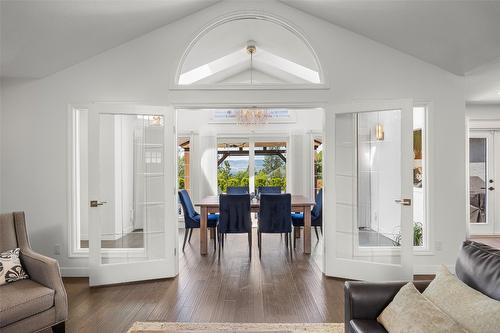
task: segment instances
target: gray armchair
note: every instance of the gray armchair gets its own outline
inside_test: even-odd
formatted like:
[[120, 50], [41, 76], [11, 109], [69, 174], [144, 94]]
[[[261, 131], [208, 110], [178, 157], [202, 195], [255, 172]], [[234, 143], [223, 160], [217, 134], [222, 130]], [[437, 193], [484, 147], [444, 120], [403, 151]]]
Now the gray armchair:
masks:
[[57, 260], [38, 254], [32, 250], [28, 239], [24, 213], [18, 212], [0, 215], [0, 253], [17, 247], [21, 249], [21, 262], [30, 278], [0, 286], [0, 332], [5, 333], [35, 332], [47, 328], [52, 327], [53, 332], [64, 332], [68, 313], [67, 296], [61, 277]]

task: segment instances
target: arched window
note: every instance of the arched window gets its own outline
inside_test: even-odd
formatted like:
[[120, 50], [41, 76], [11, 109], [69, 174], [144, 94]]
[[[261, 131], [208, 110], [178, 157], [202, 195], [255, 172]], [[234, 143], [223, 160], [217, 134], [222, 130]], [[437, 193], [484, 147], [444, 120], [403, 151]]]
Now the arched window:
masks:
[[316, 56], [309, 45], [299, 33], [289, 26], [277, 20], [254, 15], [250, 17], [240, 17], [228, 19], [210, 27], [197, 37], [185, 54], [177, 78], [177, 85], [182, 86], [207, 86], [220, 85], [225, 86], [294, 85], [317, 85], [322, 83], [322, 76]]

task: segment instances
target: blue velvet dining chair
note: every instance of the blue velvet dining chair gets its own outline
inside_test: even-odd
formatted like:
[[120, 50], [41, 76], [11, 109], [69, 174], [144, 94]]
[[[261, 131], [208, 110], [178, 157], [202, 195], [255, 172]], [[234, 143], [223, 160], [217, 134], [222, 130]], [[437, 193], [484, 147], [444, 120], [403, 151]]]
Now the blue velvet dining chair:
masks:
[[259, 194], [269, 193], [280, 194], [281, 192], [281, 187], [279, 186], [259, 186], [261, 187], [257, 187], [257, 189], [256, 193]]
[[[183, 189], [178, 192], [179, 198], [183, 211], [184, 215], [185, 231], [183, 245], [182, 249], [184, 253], [186, 241], [190, 242], [193, 230], [196, 228], [200, 228], [200, 214], [195, 211], [193, 204], [187, 191]], [[212, 229], [216, 228], [218, 221], [218, 215], [214, 214], [209, 214], [207, 217], [207, 227]], [[216, 249], [216, 242], [214, 239], [214, 252]], [[187, 238], [189, 233], [189, 239]]]
[[260, 208], [259, 213], [258, 228], [257, 232], [258, 238], [259, 258], [261, 258], [262, 244], [262, 233], [274, 233], [285, 234], [285, 242], [286, 248], [290, 250], [290, 257], [292, 257], [292, 249], [291, 236], [292, 228], [290, 212], [291, 212], [291, 194], [267, 194], [263, 193], [260, 197]]
[[250, 198], [250, 194], [221, 194], [219, 197], [219, 221], [217, 229], [217, 233], [219, 245], [219, 259], [220, 261], [221, 247], [224, 248], [224, 236], [228, 234], [237, 234], [248, 233], [249, 255], [251, 259], [252, 243], [252, 228]]
[[[311, 226], [314, 227], [315, 233], [318, 240], [319, 240], [319, 236], [317, 228], [320, 228], [321, 233], [323, 233], [322, 226], [322, 197], [323, 197], [322, 193], [323, 189], [320, 189], [316, 196], [315, 200], [315, 204], [311, 212]], [[292, 224], [294, 228], [294, 234], [295, 236], [295, 228], [300, 228], [304, 226], [304, 213], [292, 213], [291, 216], [292, 220]], [[294, 249], [296, 244], [296, 237], [294, 236]]]
[[228, 194], [232, 194], [230, 195], [237, 194], [249, 194], [249, 188], [247, 187], [240, 187], [228, 186], [226, 191], [227, 193]]

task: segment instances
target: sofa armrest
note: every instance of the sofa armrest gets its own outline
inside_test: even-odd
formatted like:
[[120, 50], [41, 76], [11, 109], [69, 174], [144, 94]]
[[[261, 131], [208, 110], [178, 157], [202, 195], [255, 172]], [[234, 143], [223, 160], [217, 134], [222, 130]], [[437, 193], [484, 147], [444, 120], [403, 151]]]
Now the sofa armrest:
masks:
[[21, 261], [28, 274], [30, 279], [55, 291], [54, 299], [56, 314], [56, 323], [67, 320], [68, 310], [67, 295], [62, 280], [58, 263], [55, 259], [41, 255], [42, 254], [37, 253], [30, 249], [21, 249]]
[[[376, 320], [378, 316], [386, 306], [390, 303], [401, 287], [408, 282], [384, 282], [378, 283], [355, 281], [347, 281], [344, 286], [345, 298], [345, 313], [346, 333], [350, 331], [348, 326], [351, 320]], [[414, 284], [421, 293], [427, 287], [430, 281], [415, 281]]]

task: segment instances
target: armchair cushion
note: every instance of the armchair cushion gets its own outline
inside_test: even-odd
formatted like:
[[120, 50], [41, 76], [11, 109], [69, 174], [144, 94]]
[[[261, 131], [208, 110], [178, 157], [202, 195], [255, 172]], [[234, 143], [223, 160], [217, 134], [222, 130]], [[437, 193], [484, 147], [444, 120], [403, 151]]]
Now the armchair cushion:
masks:
[[0, 285], [13, 282], [29, 278], [22, 266], [19, 258], [20, 252], [20, 248], [15, 249], [11, 250], [0, 253]]
[[54, 290], [48, 288], [31, 280], [25, 280], [0, 286], [1, 299], [0, 306], [0, 322], [2, 326], [6, 326], [12, 323], [35, 315], [49, 309], [54, 306]]
[[44, 256], [29, 249], [26, 249], [21, 251], [21, 260], [32, 280], [46, 287], [55, 291], [54, 299], [54, 303], [56, 307], [56, 321], [62, 321], [66, 320], [68, 311], [67, 296], [60, 273], [59, 266], [56, 260], [52, 258]]
[[438, 333], [466, 333], [466, 331], [454, 320], [425, 297], [416, 289], [411, 281], [402, 287], [391, 302], [382, 312], [376, 320], [383, 325], [388, 332], [405, 332], [410, 331], [416, 333], [425, 333], [429, 332]]

